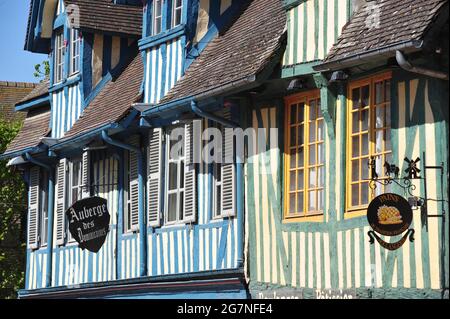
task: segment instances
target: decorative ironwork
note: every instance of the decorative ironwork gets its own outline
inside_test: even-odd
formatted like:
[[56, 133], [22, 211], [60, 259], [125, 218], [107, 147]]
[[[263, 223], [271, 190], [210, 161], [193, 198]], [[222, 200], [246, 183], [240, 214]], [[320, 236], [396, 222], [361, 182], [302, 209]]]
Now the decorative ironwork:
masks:
[[378, 184], [385, 186], [393, 184], [397, 185], [404, 190], [404, 192], [409, 194], [410, 196], [414, 196], [413, 193], [416, 189], [416, 185], [413, 184], [412, 179], [423, 179], [418, 176], [419, 170], [416, 165], [421, 160], [418, 158], [414, 161], [405, 158], [405, 160], [408, 164], [408, 168], [404, 172], [409, 174], [401, 178], [400, 175], [400, 169], [397, 165], [389, 163], [386, 161], [384, 165], [386, 177], [380, 179], [377, 172], [376, 159], [373, 155], [369, 161], [368, 165], [371, 172], [371, 178], [369, 181], [369, 186], [372, 190], [376, 190]]

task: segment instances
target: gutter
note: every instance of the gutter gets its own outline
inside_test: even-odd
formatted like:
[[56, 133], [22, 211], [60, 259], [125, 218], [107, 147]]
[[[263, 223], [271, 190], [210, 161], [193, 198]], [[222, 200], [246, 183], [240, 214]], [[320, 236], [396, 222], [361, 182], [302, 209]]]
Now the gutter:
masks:
[[428, 69], [420, 67], [414, 66], [408, 61], [400, 50], [396, 50], [396, 60], [399, 66], [403, 69], [409, 72], [415, 73], [448, 81], [449, 79], [448, 74], [444, 72]]
[[49, 175], [48, 194], [48, 223], [47, 227], [48, 231], [47, 242], [47, 254], [46, 283], [46, 287], [51, 287], [52, 281], [52, 263], [53, 231], [54, 209], [55, 176], [55, 170], [50, 166], [39, 161], [35, 159], [26, 151], [25, 156], [29, 162], [41, 167], [48, 171]]
[[138, 158], [138, 198], [139, 206], [138, 204], [139, 228], [140, 254], [140, 276], [142, 277], [147, 276], [147, 249], [146, 236], [147, 238], [145, 223], [145, 217], [144, 219], [145, 212], [144, 208], [145, 204], [144, 195], [144, 155], [140, 148], [112, 139], [108, 134], [106, 130], [103, 130], [101, 133], [103, 140], [108, 144], [136, 153]]
[[420, 50], [423, 46], [423, 41], [418, 41], [410, 40], [382, 48], [374, 49], [361, 53], [357, 54], [344, 58], [333, 61], [323, 63], [313, 67], [314, 70], [320, 72], [325, 72], [339, 70], [353, 66], [355, 66], [371, 60], [371, 59], [375, 57], [386, 56], [394, 56], [394, 52], [398, 51], [396, 50], [409, 49]]

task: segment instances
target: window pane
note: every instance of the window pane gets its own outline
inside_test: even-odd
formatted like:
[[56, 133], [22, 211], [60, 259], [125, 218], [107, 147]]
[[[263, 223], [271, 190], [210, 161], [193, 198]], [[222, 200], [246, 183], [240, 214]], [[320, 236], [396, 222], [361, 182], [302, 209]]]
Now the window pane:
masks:
[[385, 93], [386, 97], [386, 101], [390, 101], [391, 99], [391, 82], [392, 81], [388, 80], [384, 82], [386, 83]]
[[304, 194], [303, 192], [299, 192], [297, 195], [297, 213], [303, 213], [304, 209], [303, 211], [304, 201]]
[[361, 88], [361, 101], [362, 105], [360, 106], [364, 107], [369, 106], [370, 98], [370, 90], [369, 86], [365, 86]]
[[182, 191], [180, 192], [179, 203], [179, 209], [178, 214], [179, 214], [178, 216], [179, 220], [183, 220], [184, 206], [184, 191]]
[[296, 146], [297, 144], [296, 135], [297, 137], [296, 132], [296, 127], [294, 126], [295, 127], [291, 127], [290, 136], [290, 146]]
[[299, 149], [298, 158], [298, 167], [304, 167], [304, 156], [305, 158], [304, 151], [304, 147], [300, 147]]
[[167, 214], [168, 222], [172, 222], [176, 221], [177, 211], [177, 194], [175, 193], [168, 195], [168, 210]]
[[317, 164], [323, 164], [325, 161], [325, 145], [323, 143], [319, 143], [321, 144], [318, 144], [318, 159]]
[[392, 150], [391, 139], [391, 131], [392, 130], [388, 129], [384, 131], [384, 132], [385, 149], [383, 150], [387, 151], [391, 151]]
[[313, 165], [316, 164], [316, 145], [313, 145], [309, 146], [309, 165]]
[[317, 117], [317, 108], [315, 100], [311, 100], [313, 101], [310, 101], [310, 111], [309, 116], [310, 120], [315, 120]]
[[296, 207], [295, 209], [296, 201], [296, 197], [295, 192], [294, 194], [290, 194], [289, 197], [289, 213], [291, 214], [295, 214], [296, 212]]
[[318, 211], [322, 211], [324, 207], [324, 192], [325, 191], [321, 190], [319, 191], [318, 192], [318, 202], [317, 209]]
[[309, 191], [308, 194], [308, 210], [311, 211], [315, 211], [317, 210], [316, 201], [317, 192], [315, 190], [313, 191]]
[[313, 122], [309, 124], [309, 141], [311, 142], [315, 142], [316, 140], [316, 126], [315, 122]]
[[359, 179], [359, 160], [352, 160], [352, 181], [358, 181]]
[[298, 145], [300, 145], [304, 144], [304, 126], [303, 124], [299, 126], [297, 130], [298, 140], [297, 138]]
[[383, 150], [384, 135], [384, 131], [383, 130], [380, 130], [376, 131], [376, 153], [381, 153]]
[[368, 203], [369, 187], [367, 182], [361, 184], [361, 205], [369, 204]]
[[325, 183], [325, 168], [326, 167], [322, 166], [318, 168], [318, 187], [324, 187]]
[[222, 202], [221, 195], [221, 186], [217, 186], [216, 191], [216, 213], [219, 214], [220, 214], [221, 210], [221, 200]]
[[361, 136], [362, 140], [362, 151], [361, 155], [368, 155], [369, 151], [369, 136], [368, 134], [364, 134]]
[[362, 110], [361, 113], [361, 130], [363, 131], [367, 131], [369, 127], [369, 110]]
[[360, 125], [359, 116], [359, 112], [353, 112], [352, 115], [352, 133], [356, 133], [360, 131]]
[[378, 104], [383, 103], [384, 99], [383, 98], [383, 91], [384, 87], [383, 82], [379, 82], [375, 84], [375, 103]]
[[297, 104], [295, 104], [291, 106], [290, 111], [290, 122], [291, 124], [295, 124], [297, 121]]
[[180, 188], [184, 188], [184, 179], [185, 175], [184, 172], [185, 166], [184, 161], [181, 161], [180, 164], [180, 180], [179, 182]]
[[385, 125], [386, 127], [390, 127], [391, 125], [391, 113], [390, 104], [386, 104], [385, 109]]
[[356, 136], [352, 137], [352, 157], [358, 157], [359, 155], [359, 136]]
[[324, 139], [324, 122], [325, 121], [321, 120], [319, 121], [318, 122], [318, 141], [323, 141]]
[[376, 120], [375, 118], [376, 124], [376, 128], [379, 128], [384, 127], [385, 120], [385, 116], [384, 111], [385, 113], [385, 108], [381, 106], [377, 107], [376, 108]]
[[298, 112], [298, 122], [301, 123], [299, 122], [304, 122], [305, 118], [304, 120], [304, 113], [305, 105], [304, 103], [300, 103], [299, 105]]
[[353, 184], [351, 187], [351, 200], [352, 206], [356, 206], [359, 205], [359, 184]]
[[365, 180], [369, 179], [369, 173], [370, 169], [368, 163], [369, 165], [369, 158], [363, 158], [361, 161], [362, 175], [362, 179]]
[[312, 188], [316, 188], [317, 186], [317, 173], [316, 168], [311, 168], [313, 169], [309, 169], [309, 187]]
[[353, 109], [358, 109], [359, 107], [360, 93], [360, 89], [358, 88], [352, 90], [352, 101]]
[[178, 186], [177, 181], [177, 163], [169, 163], [169, 190], [173, 190], [177, 189]]
[[297, 178], [297, 190], [302, 190], [304, 187], [304, 174], [303, 170], [299, 170], [301, 171], [298, 171]]
[[290, 191], [295, 191], [296, 189], [296, 175], [295, 171], [291, 172], [290, 171], [289, 183], [290, 187]]
[[290, 168], [295, 168], [296, 166], [296, 159], [297, 151], [295, 150], [291, 150], [290, 153]]

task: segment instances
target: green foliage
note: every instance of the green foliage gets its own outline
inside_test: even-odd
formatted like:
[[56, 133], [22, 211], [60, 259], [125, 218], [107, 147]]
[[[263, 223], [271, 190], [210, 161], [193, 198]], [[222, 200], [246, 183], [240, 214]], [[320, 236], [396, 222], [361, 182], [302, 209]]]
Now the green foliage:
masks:
[[[42, 64], [36, 64], [35, 67], [34, 77], [42, 79], [49, 76], [50, 72], [50, 65], [48, 60], [44, 61], [43, 60]], [[43, 71], [42, 69], [43, 67]]]
[[[0, 161], [0, 299], [11, 298], [16, 298], [17, 290], [24, 287], [24, 272], [26, 260], [26, 256], [25, 231], [27, 206], [26, 199], [26, 189], [21, 174], [13, 169], [6, 167], [6, 161]], [[21, 126], [21, 122], [10, 123], [0, 120], [0, 154], [4, 152], [7, 146], [17, 134]]]

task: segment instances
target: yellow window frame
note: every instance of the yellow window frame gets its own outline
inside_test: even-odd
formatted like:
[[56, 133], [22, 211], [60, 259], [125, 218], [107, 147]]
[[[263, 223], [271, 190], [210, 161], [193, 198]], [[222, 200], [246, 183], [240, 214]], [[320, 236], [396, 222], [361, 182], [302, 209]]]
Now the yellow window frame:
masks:
[[[391, 106], [392, 98], [387, 102], [376, 104], [376, 83], [386, 81], [392, 79], [392, 70], [369, 77], [350, 82], [348, 87], [346, 121], [347, 125], [346, 130], [346, 195], [345, 199], [346, 203], [345, 218], [351, 218], [365, 216], [368, 204], [352, 206], [352, 185], [357, 183], [362, 184], [362, 169], [368, 169], [367, 176], [370, 176], [369, 167], [364, 168], [360, 166], [359, 179], [356, 183], [352, 181], [352, 160], [366, 158], [362, 154], [362, 138], [359, 138], [360, 148], [358, 157], [353, 157], [351, 143], [352, 137], [367, 132], [369, 136], [368, 155], [369, 159], [373, 156], [381, 154], [384, 158], [387, 154], [392, 154], [392, 146], [389, 151], [380, 153], [376, 152], [376, 134], [378, 130], [391, 130], [392, 126], [377, 128], [375, 122], [376, 118], [375, 114], [377, 106], [384, 104], [383, 108], [389, 104], [390, 110], [392, 110]], [[369, 106], [364, 108], [369, 110], [369, 116], [368, 131], [363, 131], [359, 130], [357, 134], [353, 134], [352, 129], [353, 124], [352, 120], [353, 108], [353, 90], [365, 86], [369, 86]], [[374, 198], [369, 186], [368, 203]], [[385, 178], [385, 176], [380, 176], [380, 178]]]
[[[324, 211], [308, 211], [309, 201], [309, 191], [316, 191], [316, 201], [318, 201], [318, 191], [322, 191], [322, 195], [325, 196], [325, 186], [318, 186], [319, 180], [318, 173], [316, 173], [316, 187], [309, 187], [309, 170], [314, 167], [318, 171], [319, 168], [325, 167], [325, 158], [322, 164], [318, 164], [318, 145], [322, 144], [325, 153], [325, 124], [323, 115], [318, 116], [314, 121], [316, 126], [315, 131], [316, 140], [310, 141], [309, 131], [310, 125], [310, 113], [311, 111], [310, 102], [314, 100], [317, 102], [316, 109], [320, 109], [320, 90], [313, 90], [289, 96], [285, 98], [285, 137], [284, 176], [284, 199], [283, 222], [324, 222]], [[299, 214], [297, 208], [298, 202], [297, 197], [295, 203], [296, 207], [295, 214], [290, 213], [290, 194], [295, 193], [303, 193], [303, 210]], [[295, 147], [291, 147], [291, 137], [290, 131], [292, 126], [298, 127], [303, 126], [303, 144], [299, 144], [297, 139]], [[290, 191], [290, 173], [293, 172], [303, 171], [303, 189], [298, 189], [298, 181], [296, 181], [296, 187], [295, 191]], [[292, 106], [301, 104], [304, 103], [304, 108], [303, 121], [298, 121], [298, 117], [295, 124], [290, 124]], [[299, 166], [297, 157], [294, 169], [291, 166], [291, 149], [303, 147], [303, 166]], [[316, 164], [309, 164], [309, 147], [314, 145], [316, 152]], [[323, 140], [318, 140], [318, 123], [322, 121], [323, 133]], [[297, 137], [298, 138], [298, 133], [296, 129]]]

